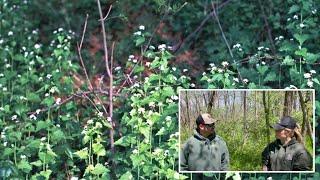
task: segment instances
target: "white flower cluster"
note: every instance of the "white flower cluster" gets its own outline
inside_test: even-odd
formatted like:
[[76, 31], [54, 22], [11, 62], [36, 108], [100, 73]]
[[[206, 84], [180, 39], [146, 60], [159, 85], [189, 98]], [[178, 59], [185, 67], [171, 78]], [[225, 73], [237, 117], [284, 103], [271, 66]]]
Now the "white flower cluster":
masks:
[[269, 50], [269, 48], [262, 46], [261, 46], [257, 48], [259, 52], [260, 51], [263, 50], [263, 49], [267, 51]]
[[279, 39], [279, 41], [284, 39], [284, 37], [282, 36], [278, 36], [280, 37], [276, 37], [275, 40], [278, 41]]
[[310, 70], [309, 73], [304, 73], [304, 78], [307, 79], [307, 86], [312, 87], [313, 87], [313, 80], [311, 79], [313, 74], [316, 74], [316, 71], [314, 70]]
[[224, 68], [228, 66], [230, 64], [226, 61], [224, 61], [223, 60], [222, 65]]
[[152, 154], [155, 155], [160, 155], [160, 154], [163, 150], [159, 148], [156, 148]]
[[128, 60], [128, 61], [132, 61], [133, 63], [137, 63], [137, 58], [136, 60], [134, 55], [129, 55]]
[[162, 44], [158, 46], [158, 48], [160, 51], [164, 51], [166, 49], [166, 45], [164, 44]]
[[243, 81], [246, 85], [249, 81], [248, 79], [243, 79]]
[[237, 43], [238, 44], [233, 45], [233, 49], [238, 49], [238, 51], [242, 51], [241, 44]]

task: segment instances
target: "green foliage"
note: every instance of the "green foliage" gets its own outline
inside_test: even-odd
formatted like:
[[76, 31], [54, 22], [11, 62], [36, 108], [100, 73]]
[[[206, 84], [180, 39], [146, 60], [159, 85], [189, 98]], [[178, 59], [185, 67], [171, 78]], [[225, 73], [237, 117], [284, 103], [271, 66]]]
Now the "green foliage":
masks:
[[[186, 179], [188, 174], [179, 174], [177, 170], [178, 150], [178, 89], [195, 87], [195, 84], [202, 88], [314, 88], [318, 92], [320, 87], [319, 78], [319, 35], [317, 27], [319, 16], [316, 10], [320, 6], [310, 1], [234, 2], [220, 8], [218, 14], [230, 46], [234, 57], [230, 58], [219, 28], [215, 21], [206, 21], [196, 33], [195, 30], [211, 11], [211, 1], [120, 1], [114, 2], [111, 13], [105, 24], [108, 28], [108, 41], [119, 42], [114, 52], [115, 60], [114, 64], [127, 70], [134, 69], [129, 79], [133, 83], [120, 90], [113, 100], [122, 105], [114, 110], [112, 119], [117, 125], [111, 124], [101, 105], [89, 102], [97, 97], [87, 92], [88, 82], [83, 83], [78, 61], [75, 41], [79, 41], [85, 14], [90, 14], [82, 56], [90, 78], [98, 73], [104, 74], [106, 70], [102, 56], [101, 49], [94, 40], [101, 39], [97, 6], [95, 2], [87, 0], [75, 1], [12, 1], [0, 0], [0, 128], [1, 132], [0, 147], [3, 152], [0, 156], [0, 177], [14, 179], [67, 179], [67, 177], [77, 177], [101, 179], [143, 179]], [[190, 51], [196, 65], [192, 66], [189, 59], [182, 59], [179, 65], [175, 59], [179, 52]], [[114, 70], [114, 74], [118, 77], [114, 82], [114, 87], [121, 87], [128, 72]], [[184, 43], [176, 54], [172, 54], [167, 45], [175, 45], [182, 39]], [[152, 29], [161, 19], [161, 15], [166, 15], [160, 26], [161, 31], [152, 35]], [[269, 27], [277, 38], [268, 38], [264, 17], [269, 22]], [[115, 153], [111, 153], [110, 130], [114, 130]], [[248, 174], [240, 174], [242, 178], [261, 179], [266, 175], [259, 176]], [[316, 119], [319, 119], [319, 93], [316, 93]], [[107, 12], [110, 2], [102, 2], [103, 12]], [[269, 16], [263, 17], [260, 7], [270, 7], [264, 9]], [[108, 102], [110, 97], [101, 95], [102, 102]], [[160, 45], [157, 50], [147, 42], [152, 37], [151, 45]], [[312, 177], [307, 176], [316, 180], [319, 176], [319, 172]], [[222, 174], [216, 174], [211, 177], [221, 178]], [[319, 158], [316, 154], [316, 165], [319, 166]], [[135, 55], [127, 61], [129, 53]], [[113, 165], [117, 166], [116, 171], [111, 171]], [[204, 67], [210, 67], [204, 75]], [[271, 174], [275, 178], [285, 176]], [[140, 50], [149, 46], [146, 52]], [[269, 41], [274, 41], [274, 49]], [[218, 4], [225, 1], [212, 1]], [[189, 68], [189, 72], [180, 69]]]

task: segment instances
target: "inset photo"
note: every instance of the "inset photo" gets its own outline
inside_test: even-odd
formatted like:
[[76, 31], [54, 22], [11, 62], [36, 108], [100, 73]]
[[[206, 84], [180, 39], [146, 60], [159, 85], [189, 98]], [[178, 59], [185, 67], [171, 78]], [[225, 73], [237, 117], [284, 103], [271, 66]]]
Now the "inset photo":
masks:
[[224, 172], [228, 171], [255, 172], [274, 172], [283, 173], [288, 172], [292, 173], [297, 172], [311, 173], [315, 171], [315, 91], [312, 89], [308, 90], [288, 89], [242, 90], [216, 90], [198, 89], [194, 90], [184, 89], [179, 90], [179, 131], [180, 135], [179, 172]]

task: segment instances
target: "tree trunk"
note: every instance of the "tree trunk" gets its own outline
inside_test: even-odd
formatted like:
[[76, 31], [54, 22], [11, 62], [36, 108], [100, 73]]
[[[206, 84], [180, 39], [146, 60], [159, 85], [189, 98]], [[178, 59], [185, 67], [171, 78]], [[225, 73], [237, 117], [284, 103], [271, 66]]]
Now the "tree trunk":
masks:
[[294, 100], [294, 96], [295, 92], [291, 91], [285, 91], [284, 104], [283, 112], [283, 116], [291, 116], [293, 109]]
[[248, 133], [247, 135], [248, 132], [247, 129], [248, 131], [247, 126], [247, 119], [246, 121], [247, 117], [247, 100], [246, 95], [247, 97], [247, 93], [245, 90], [243, 93], [243, 120], [244, 136], [243, 140], [244, 138], [243, 144], [245, 144], [247, 137]]
[[313, 142], [313, 138], [312, 133], [313, 135], [312, 129], [310, 123], [308, 119], [308, 112], [307, 108], [305, 104], [306, 103], [303, 96], [301, 91], [298, 91], [299, 98], [300, 104], [301, 109], [303, 114], [302, 133], [302, 140], [303, 142], [301, 143], [305, 144], [307, 130], [309, 133], [309, 135]]
[[[268, 97], [268, 101], [266, 100], [267, 96], [266, 98], [266, 92], [264, 91], [262, 92], [263, 98], [263, 102], [265, 115], [266, 119], [267, 133], [267, 141], [269, 145], [270, 141], [270, 118], [269, 120], [270, 116], [270, 108], [269, 110], [270, 104], [270, 97]], [[269, 95], [269, 92], [268, 93]]]
[[190, 99], [189, 98], [188, 91], [185, 91], [186, 108], [187, 114], [186, 121], [188, 121], [188, 129], [191, 130], [193, 125], [191, 119], [190, 115], [190, 111], [189, 107], [190, 109], [189, 101]]
[[209, 96], [209, 101], [207, 111], [210, 113], [213, 108], [214, 108], [214, 104], [216, 95], [216, 92], [214, 91], [212, 91]]

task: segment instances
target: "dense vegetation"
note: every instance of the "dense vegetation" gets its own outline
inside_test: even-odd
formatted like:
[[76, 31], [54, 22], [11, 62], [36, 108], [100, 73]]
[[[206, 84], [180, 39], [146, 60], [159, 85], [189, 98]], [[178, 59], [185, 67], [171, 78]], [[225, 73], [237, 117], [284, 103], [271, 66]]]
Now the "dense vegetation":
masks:
[[[201, 1], [187, 0], [115, 1], [104, 2], [87, 0], [54, 1], [28, 0], [0, 0], [0, 135], [0, 178], [5, 179], [69, 179], [77, 177], [87, 179], [186, 179], [190, 174], [178, 174], [178, 93], [180, 88], [227, 89], [256, 89], [311, 88], [316, 90], [316, 118], [318, 122], [320, 104], [318, 100], [320, 87], [319, 62], [319, 3], [315, 1], [290, 0], [258, 1], [238, 1], [224, 0]], [[243, 179], [265, 179], [270, 176], [276, 179], [319, 178], [320, 173], [313, 174], [267, 174], [241, 173]], [[218, 179], [226, 174], [196, 174], [205, 178]], [[319, 143], [316, 133], [316, 169], [319, 169], [320, 160], [318, 155]]]

